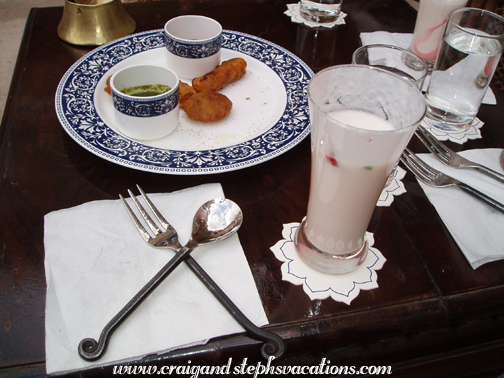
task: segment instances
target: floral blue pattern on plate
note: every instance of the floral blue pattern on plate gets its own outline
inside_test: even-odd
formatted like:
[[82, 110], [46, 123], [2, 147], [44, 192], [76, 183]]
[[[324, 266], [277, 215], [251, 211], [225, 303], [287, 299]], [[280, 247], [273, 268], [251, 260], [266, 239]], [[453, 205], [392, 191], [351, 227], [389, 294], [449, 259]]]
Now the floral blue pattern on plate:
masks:
[[[222, 34], [223, 56], [226, 51], [252, 58], [272, 72], [281, 84], [286, 99], [275, 121], [268, 124], [266, 129], [259, 134], [238, 143], [222, 147], [174, 149], [161, 147], [154, 143], [133, 140], [121, 134], [99, 114], [95, 94], [99, 86], [116, 66], [127, 60], [165, 48], [162, 29], [135, 34], [122, 38], [99, 47], [78, 60], [67, 72], [61, 80], [56, 93], [55, 104], [58, 117], [65, 131], [81, 146], [100, 157], [113, 163], [140, 170], [158, 173], [187, 175], [220, 173], [240, 169], [262, 163], [283, 153], [297, 145], [309, 134], [310, 128], [306, 87], [313, 74], [312, 70], [296, 56], [281, 47], [263, 39], [243, 33], [225, 30]], [[241, 127], [238, 123], [234, 127]]]

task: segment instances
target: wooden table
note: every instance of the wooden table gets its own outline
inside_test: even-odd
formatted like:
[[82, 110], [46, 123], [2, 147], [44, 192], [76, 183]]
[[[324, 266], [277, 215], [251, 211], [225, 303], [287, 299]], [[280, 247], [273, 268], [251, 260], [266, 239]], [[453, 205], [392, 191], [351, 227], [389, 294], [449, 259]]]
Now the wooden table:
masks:
[[[375, 245], [388, 260], [379, 274], [379, 289], [362, 292], [349, 306], [332, 300], [311, 301], [298, 286], [282, 281], [279, 262], [269, 250], [281, 238], [282, 224], [301, 221], [306, 212], [309, 187], [310, 159], [309, 138], [277, 158], [246, 169], [214, 175], [180, 176], [161, 175], [129, 169], [101, 159], [76, 144], [61, 127], [54, 109], [54, 95], [60, 79], [73, 63], [91, 49], [64, 44], [57, 36], [56, 29], [62, 14], [62, 7], [32, 9], [26, 27], [0, 132], [0, 244], [0, 375], [11, 377], [43, 376], [45, 372], [44, 323], [45, 296], [43, 218], [48, 212], [78, 205], [91, 200], [113, 199], [138, 183], [148, 192], [169, 192], [210, 182], [220, 182], [227, 196], [242, 206], [245, 221], [239, 235], [270, 322], [269, 328], [287, 341], [287, 356], [278, 364], [317, 365], [324, 356], [337, 365], [392, 365], [394, 376], [455, 377], [504, 367], [504, 261], [489, 263], [476, 270], [472, 269], [411, 174], [404, 179], [407, 193], [396, 198], [391, 207], [376, 208], [369, 230], [377, 236]], [[209, 1], [186, 0], [126, 4], [126, 9], [137, 22], [137, 32], [161, 28], [169, 18], [182, 14], [201, 14], [215, 18], [227, 29], [249, 33], [280, 45], [299, 56], [316, 72], [328, 66], [350, 62], [351, 54], [360, 43], [359, 33], [365, 31], [412, 32], [416, 13], [406, 2], [395, 0], [350, 0], [345, 2], [346, 25], [330, 29], [314, 30], [291, 22], [284, 13], [288, 0], [219, 0]], [[222, 365], [231, 357], [236, 361], [248, 356], [249, 362], [260, 361], [260, 344], [243, 335], [232, 335], [210, 341], [206, 346], [178, 351], [137, 363], [158, 365], [191, 364]], [[497, 106], [483, 105], [478, 116], [485, 122], [481, 139], [467, 142], [460, 148], [504, 147], [504, 97], [497, 92]], [[110, 376], [112, 369], [108, 367], [84, 372], [82, 376]], [[412, 142], [412, 148], [420, 150], [418, 143]]]

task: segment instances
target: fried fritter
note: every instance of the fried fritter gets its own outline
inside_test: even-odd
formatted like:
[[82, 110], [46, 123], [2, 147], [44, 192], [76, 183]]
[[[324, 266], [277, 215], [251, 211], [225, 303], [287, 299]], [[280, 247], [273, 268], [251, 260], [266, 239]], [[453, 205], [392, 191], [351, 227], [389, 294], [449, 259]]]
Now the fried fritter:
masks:
[[247, 64], [245, 60], [241, 58], [234, 58], [227, 61], [225, 61], [219, 66], [210, 72], [201, 77], [194, 78], [192, 82], [193, 87], [197, 92], [210, 91], [208, 90], [216, 91], [221, 89], [225, 86], [240, 79], [245, 75]]
[[106, 83], [106, 85], [104, 89], [104, 91], [110, 95], [112, 95], [111, 91], [111, 87], [110, 82], [112, 75], [111, 75], [107, 78]]
[[184, 105], [188, 98], [197, 93], [193, 87], [181, 81], [179, 81], [179, 106], [183, 109], [184, 109]]
[[214, 122], [222, 119], [230, 113], [232, 106], [232, 102], [225, 95], [212, 91], [204, 91], [191, 95], [185, 102], [184, 109], [190, 119], [203, 122]]

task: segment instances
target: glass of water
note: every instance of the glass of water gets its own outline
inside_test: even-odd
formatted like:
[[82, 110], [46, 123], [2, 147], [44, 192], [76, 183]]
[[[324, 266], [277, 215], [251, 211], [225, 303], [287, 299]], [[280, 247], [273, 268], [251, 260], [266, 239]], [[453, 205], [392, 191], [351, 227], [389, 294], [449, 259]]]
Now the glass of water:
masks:
[[473, 8], [460, 8], [451, 12], [441, 46], [435, 63], [426, 96], [427, 107], [426, 122], [433, 127], [450, 132], [464, 132], [469, 129], [478, 111], [485, 93], [489, 85], [500, 59], [504, 43], [504, 19], [498, 15], [485, 10]]
[[341, 10], [342, 0], [300, 0], [300, 13], [302, 17], [310, 21], [320, 23], [327, 23], [336, 21], [340, 14]]
[[394, 45], [378, 44], [371, 44], [360, 47], [353, 53], [352, 60], [352, 64], [359, 64], [376, 66], [392, 72], [413, 83], [417, 88], [421, 89], [429, 71], [426, 61], [417, 55], [406, 49]]

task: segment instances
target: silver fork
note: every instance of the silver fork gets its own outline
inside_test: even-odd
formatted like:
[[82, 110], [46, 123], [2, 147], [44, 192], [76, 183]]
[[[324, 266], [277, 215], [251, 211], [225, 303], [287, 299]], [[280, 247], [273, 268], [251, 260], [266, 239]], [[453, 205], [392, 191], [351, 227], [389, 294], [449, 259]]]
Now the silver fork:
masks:
[[[212, 279], [196, 261], [192, 256], [188, 255], [184, 261], [187, 265], [223, 306], [246, 331], [249, 336], [253, 336], [257, 339], [265, 342], [261, 350], [262, 355], [267, 359], [272, 356], [278, 358], [282, 356], [285, 350], [285, 344], [282, 338], [272, 332], [266, 331], [258, 327], [249, 320], [223, 291]], [[143, 218], [155, 236], [151, 237], [130, 207], [121, 195], [119, 195], [125, 207], [142, 237], [151, 246], [157, 248], [168, 248], [177, 251], [182, 247], [178, 240], [178, 236], [176, 230], [166, 220], [154, 205], [144, 191], [137, 184], [137, 187], [149, 207], [159, 223], [165, 231], [159, 228], [133, 193], [129, 189], [128, 192]]]
[[504, 175], [501, 174], [487, 167], [467, 159], [461, 156], [449, 148], [444, 144], [431, 135], [428, 131], [421, 126], [419, 126], [415, 134], [431, 153], [432, 152], [443, 164], [457, 168], [473, 168], [494, 178], [504, 183]]
[[484, 202], [488, 205], [504, 213], [504, 205], [474, 188], [433, 168], [415, 155], [411, 150], [405, 149], [400, 159], [401, 161], [416, 177], [427, 185], [434, 187], [456, 186]]

